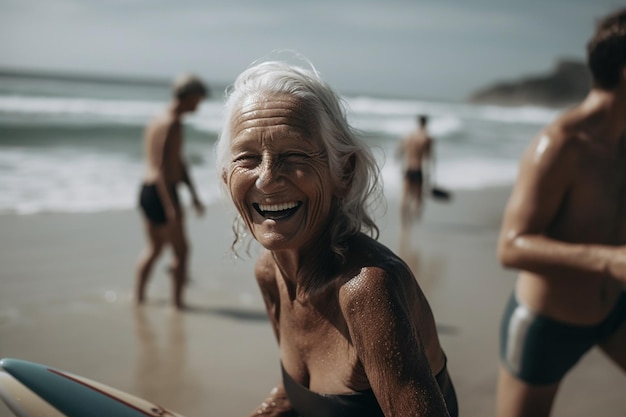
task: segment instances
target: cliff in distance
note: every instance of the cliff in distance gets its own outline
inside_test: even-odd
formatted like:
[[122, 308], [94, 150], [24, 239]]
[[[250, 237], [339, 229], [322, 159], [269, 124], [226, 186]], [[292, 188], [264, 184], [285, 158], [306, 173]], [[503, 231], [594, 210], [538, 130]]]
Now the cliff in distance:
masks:
[[536, 105], [554, 107], [560, 107], [569, 105], [579, 101], [585, 97], [591, 85], [591, 77], [585, 62], [570, 60], [560, 60], [556, 65], [554, 69], [547, 74], [531, 76], [517, 81], [507, 82], [499, 82], [481, 89], [470, 95], [468, 102], [479, 104], [489, 104], [513, 106], [528, 105]]

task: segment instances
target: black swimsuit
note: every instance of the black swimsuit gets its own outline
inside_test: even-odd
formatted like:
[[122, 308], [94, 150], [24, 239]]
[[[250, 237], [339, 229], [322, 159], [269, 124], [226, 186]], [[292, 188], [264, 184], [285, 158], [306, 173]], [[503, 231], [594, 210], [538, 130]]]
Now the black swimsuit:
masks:
[[[281, 365], [284, 387], [293, 409], [302, 417], [385, 417], [372, 390], [361, 391], [347, 394], [320, 394], [309, 390], [292, 379]], [[443, 394], [450, 416], [458, 417], [458, 409], [456, 395], [445, 366], [435, 377]]]
[[414, 185], [421, 185], [423, 182], [423, 174], [421, 169], [408, 169], [405, 173], [405, 177], [409, 183], [413, 184]]
[[[154, 225], [163, 225], [167, 222], [167, 218], [156, 184], [142, 184], [139, 197], [139, 205], [147, 219]], [[178, 205], [178, 199], [175, 185], [169, 189], [174, 205]]]

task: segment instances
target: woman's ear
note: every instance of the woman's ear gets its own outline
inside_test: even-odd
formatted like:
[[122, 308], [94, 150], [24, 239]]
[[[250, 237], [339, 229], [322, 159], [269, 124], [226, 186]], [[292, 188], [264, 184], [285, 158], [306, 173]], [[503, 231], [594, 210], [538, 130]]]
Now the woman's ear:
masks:
[[227, 182], [227, 177], [226, 170], [224, 169], [222, 169], [222, 173], [221, 176], [222, 180], [226, 186], [227, 184], [228, 186]]

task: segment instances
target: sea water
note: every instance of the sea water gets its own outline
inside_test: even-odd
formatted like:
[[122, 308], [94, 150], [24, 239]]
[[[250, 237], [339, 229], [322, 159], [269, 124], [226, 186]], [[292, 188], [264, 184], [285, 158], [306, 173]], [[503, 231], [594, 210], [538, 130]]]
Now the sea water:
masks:
[[[16, 74], [0, 74], [0, 213], [81, 212], [130, 209], [136, 207], [138, 188], [143, 174], [142, 137], [144, 126], [168, 105], [170, 91], [167, 82], [93, 79]], [[399, 99], [353, 94], [343, 96], [350, 122], [372, 148], [381, 166], [386, 197], [398, 197], [402, 171], [394, 155], [400, 139], [416, 126], [416, 114], [430, 115], [429, 129], [435, 140], [435, 180], [441, 186], [453, 189], [466, 189], [511, 184], [516, 177], [518, 161], [524, 149], [541, 128], [555, 118], [561, 110], [536, 107], [499, 107], [416, 99]], [[191, 174], [204, 201], [210, 205], [221, 198], [215, 166], [214, 146], [221, 128], [224, 87], [212, 85], [212, 94], [195, 113], [185, 118], [185, 156], [191, 167]], [[182, 199], [189, 199], [186, 192]]]

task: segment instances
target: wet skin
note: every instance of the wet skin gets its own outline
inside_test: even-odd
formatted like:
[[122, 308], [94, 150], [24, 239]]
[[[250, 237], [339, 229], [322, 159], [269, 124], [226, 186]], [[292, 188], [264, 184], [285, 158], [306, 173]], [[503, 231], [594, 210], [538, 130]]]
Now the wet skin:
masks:
[[612, 120], [591, 98], [582, 104], [570, 110], [549, 126], [533, 141], [522, 159], [520, 174], [505, 212], [500, 239], [501, 258], [522, 270], [517, 285], [517, 294], [532, 310], [564, 322], [583, 325], [592, 325], [604, 319], [614, 307], [626, 281], [617, 274], [611, 275], [606, 259], [615, 260], [626, 247], [626, 143], [623, 133], [611, 134], [607, 127], [613, 125]]
[[[413, 275], [403, 262], [383, 245], [362, 234], [358, 234], [349, 239], [345, 262], [339, 262], [330, 249], [328, 226], [333, 220], [335, 202], [345, 187], [334, 184], [329, 170], [327, 158], [316, 125], [307, 115], [311, 114], [295, 97], [259, 95], [248, 99], [232, 119], [231, 159], [224, 177], [232, 199], [255, 239], [266, 249], [256, 264], [255, 273], [280, 347], [282, 364], [292, 378], [312, 391], [337, 394], [372, 389], [386, 415], [447, 415], [444, 403], [433, 376], [444, 367], [444, 359], [430, 308]], [[290, 404], [280, 383], [258, 410], [263, 415], [289, 415]], [[303, 283], [312, 280], [318, 283], [313, 291], [305, 289]]]
[[313, 121], [307, 120], [295, 99], [278, 97], [271, 99], [253, 98], [243, 105], [241, 111], [234, 117], [231, 147], [232, 157], [227, 182], [233, 200], [254, 238], [266, 248], [272, 250], [303, 248], [324, 230], [330, 213], [335, 187], [331, 179], [321, 140], [311, 127]]
[[[592, 89], [582, 103], [568, 110], [541, 132], [533, 141], [522, 158], [519, 175], [504, 214], [498, 250], [502, 265], [520, 270], [515, 292], [519, 300], [535, 313], [575, 326], [592, 326], [603, 321], [614, 310], [626, 284], [626, 117], [626, 66], [619, 86], [613, 90]], [[497, 415], [502, 417], [549, 416], [561, 381], [546, 385], [533, 385], [519, 379], [501, 364], [497, 392]], [[621, 369], [626, 371], [626, 322], [611, 334], [596, 344]], [[568, 349], [564, 341], [561, 348]]]

